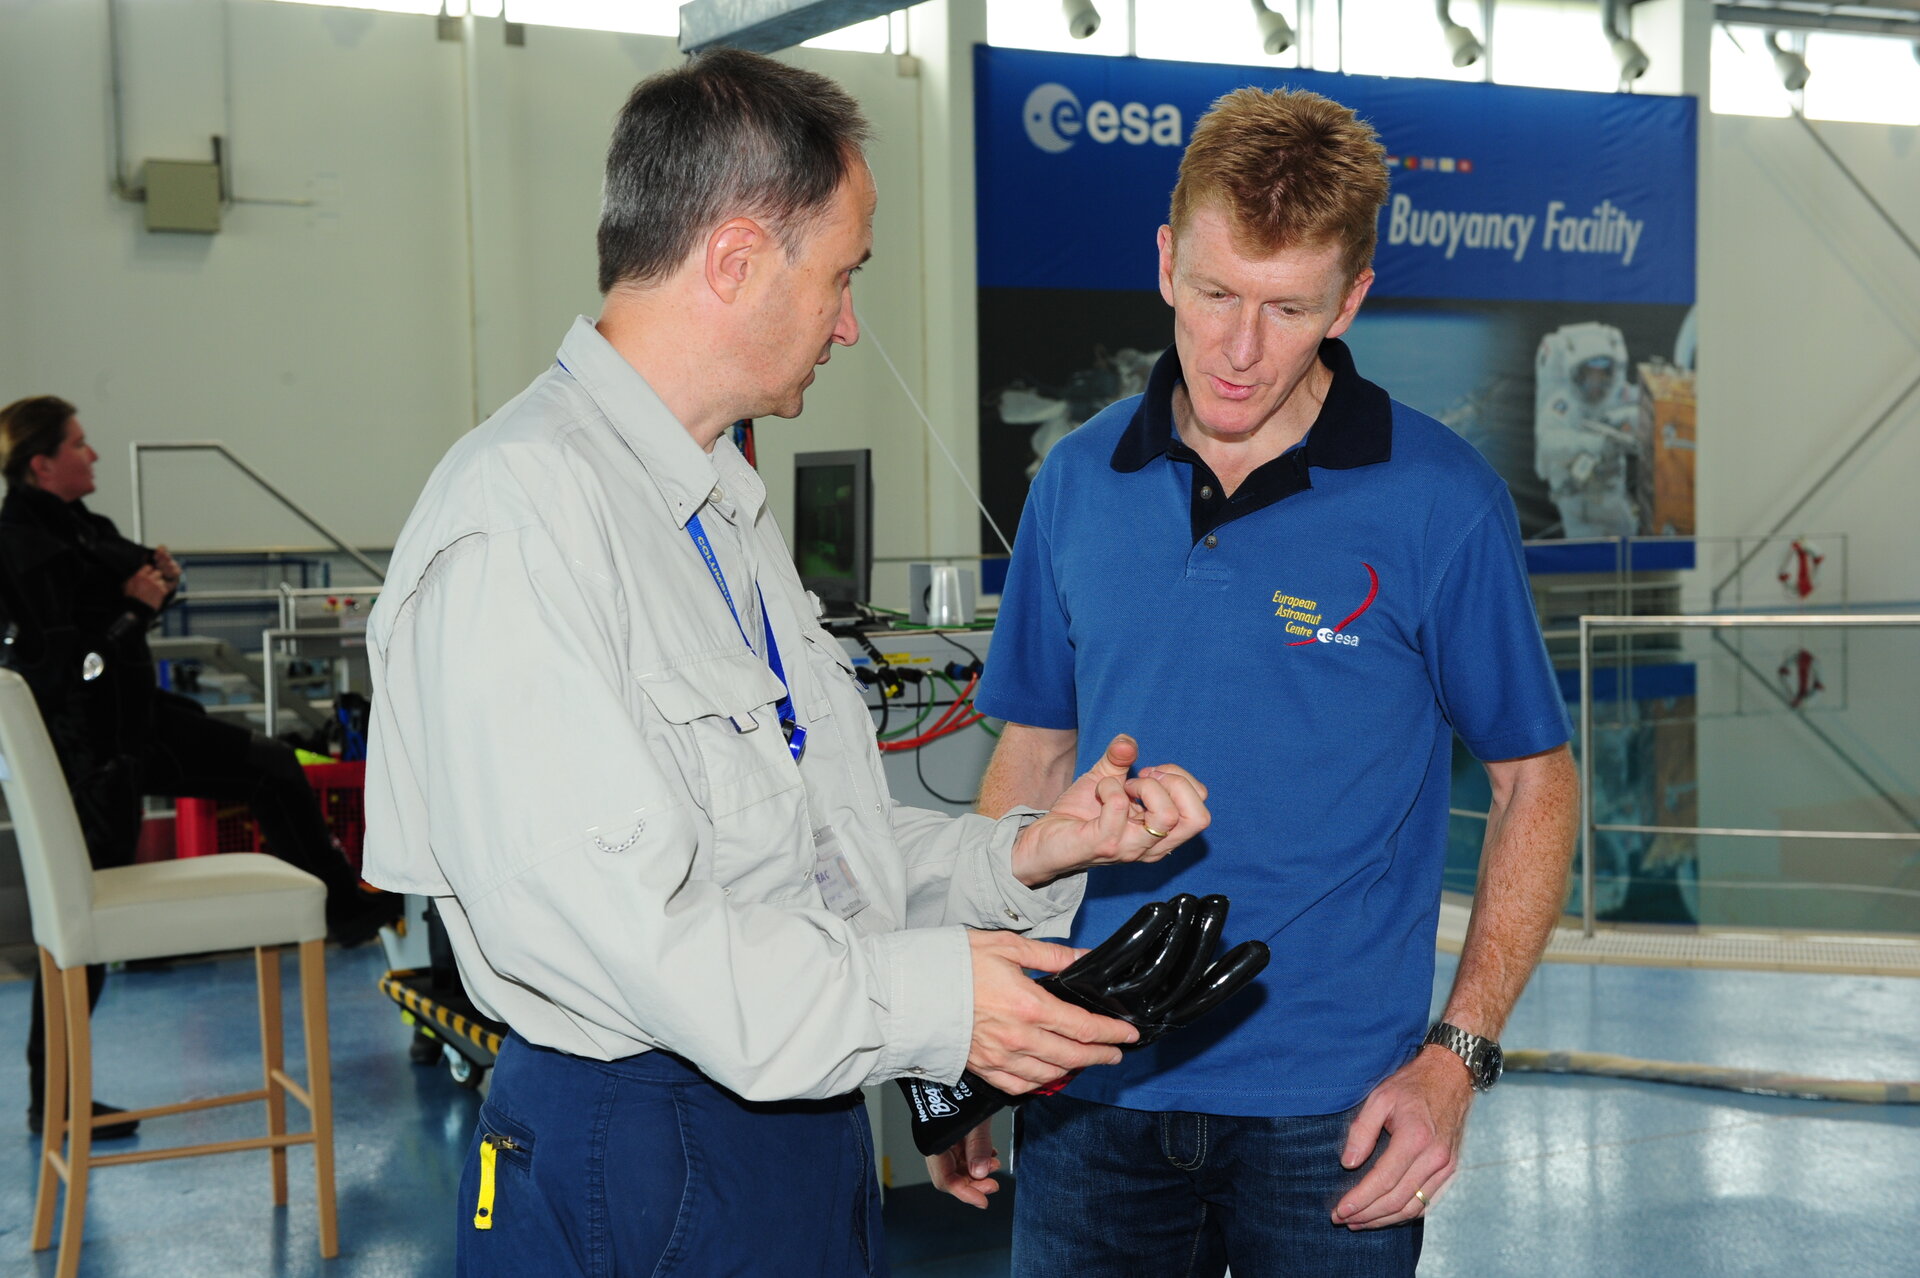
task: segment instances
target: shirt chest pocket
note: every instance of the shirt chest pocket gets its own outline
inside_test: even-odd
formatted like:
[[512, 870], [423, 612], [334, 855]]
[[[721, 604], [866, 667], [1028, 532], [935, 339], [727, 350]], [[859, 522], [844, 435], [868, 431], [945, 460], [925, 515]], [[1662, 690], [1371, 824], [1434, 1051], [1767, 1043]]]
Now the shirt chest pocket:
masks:
[[780, 725], [777, 707], [785, 692], [780, 680], [754, 655], [746, 651], [702, 657], [635, 676], [659, 722], [658, 744], [671, 752], [709, 829], [702, 831], [711, 877], [738, 898], [760, 901], [787, 901], [812, 891], [812, 840], [804, 787]]

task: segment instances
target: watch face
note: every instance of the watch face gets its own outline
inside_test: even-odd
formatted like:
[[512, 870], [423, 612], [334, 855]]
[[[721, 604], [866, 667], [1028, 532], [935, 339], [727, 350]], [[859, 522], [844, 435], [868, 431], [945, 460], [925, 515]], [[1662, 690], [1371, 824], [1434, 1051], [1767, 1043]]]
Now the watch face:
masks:
[[1504, 1070], [1504, 1059], [1502, 1050], [1497, 1043], [1488, 1042], [1484, 1045], [1475, 1081], [1480, 1091], [1488, 1090], [1501, 1078]]

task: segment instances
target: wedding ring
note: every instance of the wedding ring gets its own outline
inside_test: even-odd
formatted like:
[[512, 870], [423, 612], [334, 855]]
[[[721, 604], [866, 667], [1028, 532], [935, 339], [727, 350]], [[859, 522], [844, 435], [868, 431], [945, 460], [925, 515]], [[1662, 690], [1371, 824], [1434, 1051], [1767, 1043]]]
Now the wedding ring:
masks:
[[1416, 1189], [1413, 1194], [1421, 1203], [1424, 1208], [1430, 1205], [1430, 1201], [1421, 1189]]
[[1149, 824], [1143, 823], [1143, 828], [1148, 835], [1155, 839], [1165, 838], [1171, 832], [1166, 831], [1156, 830]]

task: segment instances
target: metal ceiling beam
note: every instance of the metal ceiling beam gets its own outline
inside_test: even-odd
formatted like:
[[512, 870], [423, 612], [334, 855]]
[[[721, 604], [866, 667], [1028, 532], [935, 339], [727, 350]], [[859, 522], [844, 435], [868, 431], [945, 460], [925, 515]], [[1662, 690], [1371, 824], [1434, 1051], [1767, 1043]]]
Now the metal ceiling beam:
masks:
[[1803, 9], [1765, 7], [1749, 4], [1716, 4], [1715, 19], [1724, 23], [1791, 30], [1829, 31], [1898, 37], [1910, 40], [1920, 40], [1920, 12], [1912, 11], [1888, 10], [1885, 17], [1870, 17], [1851, 14], [1817, 12]]
[[1920, 0], [1901, 0], [1897, 3], [1882, 3], [1878, 0], [1850, 0], [1844, 3], [1831, 3], [1826, 0], [1724, 0], [1739, 7], [1817, 16], [1835, 16], [1873, 20], [1911, 21], [1920, 19]]
[[692, 0], [680, 7], [679, 49], [688, 55], [709, 48], [726, 46], [766, 53], [776, 52], [841, 28], [910, 7], [921, 0]]
[[1909, 0], [1842, 0], [1837, 4], [1820, 4], [1813, 0], [1782, 0], [1791, 7], [1796, 6], [1808, 9], [1830, 10], [1874, 9], [1911, 12], [1916, 6]]

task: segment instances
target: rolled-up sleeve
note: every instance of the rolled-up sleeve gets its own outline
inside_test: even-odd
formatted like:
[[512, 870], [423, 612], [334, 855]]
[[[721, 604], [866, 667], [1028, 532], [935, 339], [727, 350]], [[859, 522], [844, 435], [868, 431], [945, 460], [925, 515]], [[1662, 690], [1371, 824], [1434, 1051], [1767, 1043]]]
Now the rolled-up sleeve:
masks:
[[628, 669], [623, 595], [537, 524], [471, 535], [443, 551], [396, 614], [383, 655], [386, 748], [412, 774], [437, 870], [458, 902], [456, 941], [475, 998], [531, 1041], [610, 1059], [647, 1047], [670, 1049], [748, 1100], [825, 1097], [901, 1074], [952, 1079], [965, 1063], [971, 1024], [971, 965], [964, 932], [953, 926], [866, 936], [817, 903], [744, 901], [697, 868], [710, 827], [688, 800], [687, 761], [659, 748]]

